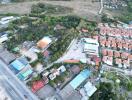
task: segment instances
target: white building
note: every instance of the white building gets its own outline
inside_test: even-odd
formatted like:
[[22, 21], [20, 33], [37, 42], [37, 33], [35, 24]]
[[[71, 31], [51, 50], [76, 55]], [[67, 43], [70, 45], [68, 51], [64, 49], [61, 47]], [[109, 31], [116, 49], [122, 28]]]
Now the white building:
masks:
[[99, 56], [99, 52], [97, 51], [99, 51], [98, 47], [99, 49], [99, 44], [97, 40], [90, 38], [83, 38], [82, 40], [84, 44], [84, 52], [90, 55], [95, 55]]
[[4, 42], [8, 40], [8, 34], [3, 34], [5, 35], [0, 36], [0, 43]]
[[8, 16], [9, 17], [5, 17], [1, 18], [0, 23], [0, 24], [5, 25], [3, 24], [8, 24], [9, 22], [20, 18], [20, 17]]
[[92, 84], [91, 82], [87, 82], [84, 86], [84, 87], [79, 90], [81, 91], [79, 91], [82, 96], [82, 100], [88, 100], [89, 96], [90, 97], [96, 92], [97, 88], [93, 85]]

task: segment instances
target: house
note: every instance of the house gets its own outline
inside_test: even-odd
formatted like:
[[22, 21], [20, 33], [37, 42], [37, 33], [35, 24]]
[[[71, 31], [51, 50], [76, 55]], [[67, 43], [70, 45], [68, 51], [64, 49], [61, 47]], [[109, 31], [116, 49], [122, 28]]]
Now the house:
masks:
[[49, 78], [52, 80], [53, 80], [57, 77], [55, 76], [59, 76], [60, 74], [59, 70], [53, 68], [52, 70], [51, 68], [51, 74], [49, 74]]
[[37, 81], [34, 81], [32, 85], [32, 89], [31, 87], [33, 93], [37, 92], [39, 90], [43, 87], [44, 87], [44, 82], [41, 80]]
[[126, 68], [130, 67], [130, 63], [129, 60], [123, 60], [123, 67]]
[[103, 59], [102, 59], [104, 63], [105, 63], [112, 66], [113, 64], [113, 57], [103, 56]]
[[88, 33], [89, 32], [88, 29], [82, 28], [81, 31], [85, 33]]
[[60, 30], [65, 29], [65, 27], [59, 24], [57, 24], [54, 28], [54, 30]]
[[111, 50], [106, 51], [108, 52], [108, 56], [111, 57], [113, 57], [113, 51]]
[[80, 67], [77, 65], [73, 65], [75, 66], [70, 67], [70, 71], [74, 74], [78, 74], [80, 71]]
[[63, 65], [61, 66], [57, 69], [60, 73], [62, 73], [66, 71], [66, 69], [64, 65]]
[[108, 52], [107, 53], [107, 49], [102, 49], [102, 55], [105, 56], [106, 56]]
[[115, 60], [115, 64], [117, 64], [119, 68], [122, 68], [122, 60], [120, 58], [116, 58]]
[[121, 55], [122, 60], [123, 59], [127, 59], [129, 55], [130, 54], [126, 52], [122, 52]]
[[48, 58], [50, 53], [48, 52], [50, 51], [46, 50], [43, 52], [44, 57], [47, 58]]
[[38, 41], [37, 46], [38, 47], [41, 49], [45, 49], [52, 41], [52, 39], [50, 37], [46, 36], [44, 38]]
[[91, 55], [95, 55], [99, 56], [99, 54], [98, 50], [99, 44], [97, 40], [96, 39], [88, 38], [83, 38], [82, 40], [84, 44], [84, 49], [83, 49], [85, 53]]
[[117, 58], [121, 56], [119, 51], [114, 51], [114, 55], [116, 59]]

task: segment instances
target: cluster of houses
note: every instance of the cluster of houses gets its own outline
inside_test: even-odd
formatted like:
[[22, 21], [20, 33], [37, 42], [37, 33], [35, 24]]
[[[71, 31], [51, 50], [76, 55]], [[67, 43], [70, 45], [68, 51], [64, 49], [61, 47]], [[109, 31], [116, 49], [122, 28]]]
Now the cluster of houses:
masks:
[[121, 28], [114, 28], [102, 26], [101, 28], [100, 26], [100, 35], [99, 40], [101, 48], [102, 60], [105, 63], [109, 65], [116, 65], [121, 68], [130, 68], [132, 59], [132, 30]]
[[16, 75], [19, 79], [24, 81], [28, 79], [33, 76], [34, 71], [38, 73], [41, 73], [43, 70], [43, 64], [42, 67], [40, 63], [40, 66], [38, 63], [38, 67], [36, 64], [36, 68], [32, 68], [34, 67], [30, 64], [38, 59], [38, 57], [37, 53], [42, 52], [46, 52], [42, 50], [47, 47], [50, 43], [52, 41], [51, 38], [47, 37], [45, 37], [37, 43], [37, 46], [35, 46], [35, 43], [31, 41], [26, 41], [19, 46], [13, 49], [15, 52], [19, 52], [21, 55], [22, 56], [15, 59], [15, 60], [10, 63], [10, 68]]
[[126, 7], [128, 5], [124, 2], [126, 1], [120, 0], [104, 0], [103, 3], [104, 7], [110, 9], [119, 9], [123, 7]]

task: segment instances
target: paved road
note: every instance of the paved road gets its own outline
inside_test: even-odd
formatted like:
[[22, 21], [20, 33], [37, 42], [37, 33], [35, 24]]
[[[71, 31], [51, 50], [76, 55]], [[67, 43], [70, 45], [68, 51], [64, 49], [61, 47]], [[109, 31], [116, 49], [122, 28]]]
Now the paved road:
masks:
[[[39, 100], [28, 88], [23, 84], [25, 83], [23, 83], [15, 76], [4, 62], [0, 60], [0, 84], [1, 82], [3, 86], [10, 97], [12, 97], [12, 100]], [[25, 98], [25, 94], [26, 96], [28, 98]]]
[[126, 75], [131, 76], [132, 76], [132, 70], [128, 70], [124, 69], [126, 70], [118, 68], [106, 65], [104, 65], [103, 64], [102, 69], [107, 70], [114, 70], [118, 72], [121, 72]]
[[101, 14], [103, 10], [103, 0], [101, 0], [100, 3], [101, 7], [99, 11], [99, 14]]

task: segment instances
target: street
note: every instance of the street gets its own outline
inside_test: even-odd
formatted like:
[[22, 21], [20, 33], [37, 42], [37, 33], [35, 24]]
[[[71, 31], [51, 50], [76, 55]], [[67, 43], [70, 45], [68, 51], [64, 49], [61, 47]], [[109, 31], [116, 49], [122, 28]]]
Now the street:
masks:
[[124, 69], [126, 70], [115, 67], [104, 64], [102, 67], [103, 70], [114, 70], [118, 72], [121, 72], [126, 75], [131, 76], [132, 76], [132, 70], [128, 70]]
[[3, 88], [5, 88], [6, 91], [11, 98], [13, 100], [39, 100], [26, 86], [26, 85], [19, 80], [15, 75], [16, 74], [13, 74], [6, 64], [2, 61], [0, 59], [0, 83], [2, 84]]

